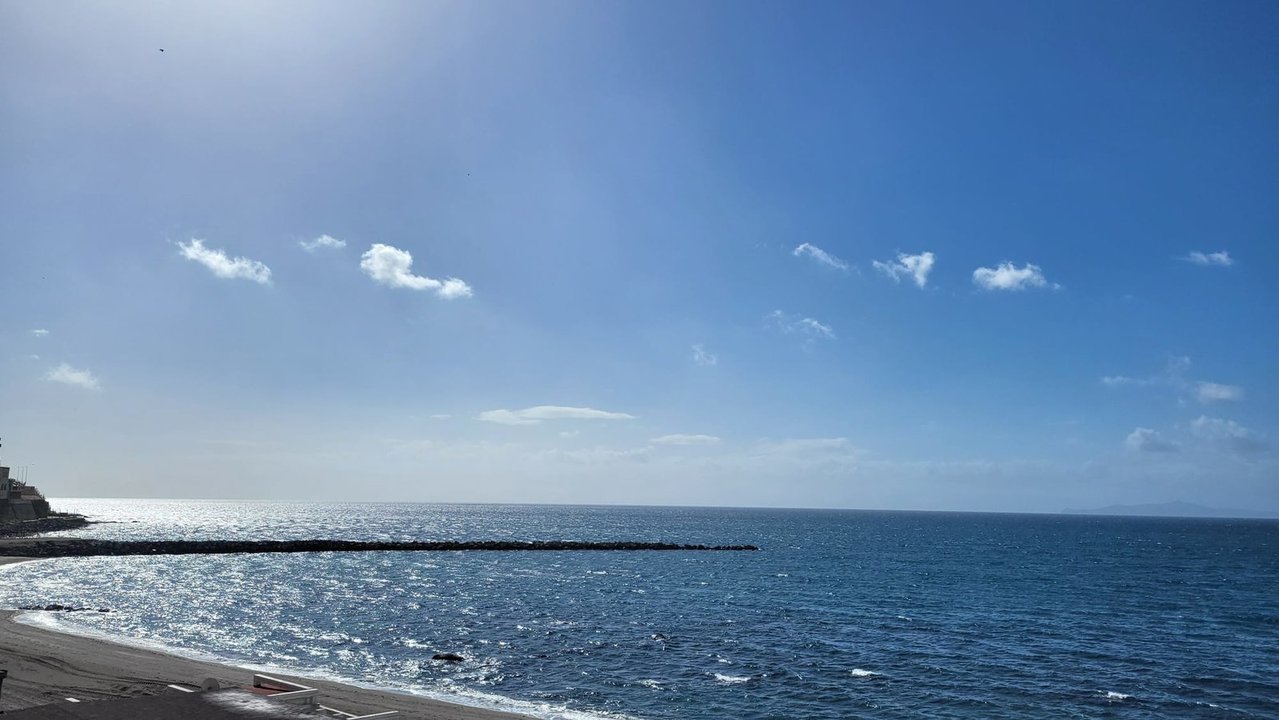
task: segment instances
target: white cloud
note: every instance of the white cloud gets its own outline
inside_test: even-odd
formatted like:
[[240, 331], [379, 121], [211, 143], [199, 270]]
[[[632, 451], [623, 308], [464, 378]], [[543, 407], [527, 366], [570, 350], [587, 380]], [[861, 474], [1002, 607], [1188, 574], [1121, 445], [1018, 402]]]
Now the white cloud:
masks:
[[832, 328], [812, 318], [806, 317], [790, 316], [780, 310], [775, 310], [765, 316], [765, 322], [788, 334], [800, 334], [812, 338], [836, 339]]
[[34, 329], [30, 331], [32, 335], [38, 337], [42, 337], [46, 336], [50, 334], [50, 330], [39, 328], [41, 329]]
[[766, 451], [778, 453], [801, 453], [847, 451], [854, 449], [850, 441], [842, 436], [834, 438], [809, 438], [789, 439], [773, 442], [763, 442], [760, 447]]
[[567, 419], [588, 420], [623, 420], [636, 419], [632, 414], [610, 412], [589, 408], [557, 406], [536, 406], [520, 410], [497, 409], [480, 413], [478, 419], [483, 421], [511, 425], [527, 425], [538, 424], [546, 420], [563, 420]]
[[39, 360], [40, 356], [37, 354], [31, 354], [27, 356], [29, 357], [27, 358], [34, 360]]
[[66, 363], [62, 363], [48, 372], [45, 376], [45, 380], [92, 390], [100, 389], [99, 379], [89, 371], [77, 369]]
[[719, 437], [701, 434], [669, 434], [649, 440], [654, 444], [686, 446], [691, 445], [710, 445], [717, 444], [721, 441]]
[[577, 437], [581, 434], [581, 430], [573, 430], [571, 431], [562, 431], [558, 433], [558, 437], [565, 439], [571, 439]]
[[1230, 256], [1226, 251], [1215, 252], [1206, 254], [1198, 251], [1193, 251], [1181, 259], [1197, 265], [1204, 266], [1231, 267], [1235, 262]]
[[975, 284], [985, 290], [998, 290], [1017, 291], [1033, 288], [1051, 287], [1057, 290], [1060, 286], [1054, 283], [1050, 284], [1046, 279], [1040, 267], [1036, 265], [1028, 263], [1019, 268], [1010, 262], [1003, 262], [996, 268], [981, 267], [973, 271], [972, 279]]
[[1192, 365], [1190, 358], [1183, 356], [1172, 356], [1162, 373], [1145, 377], [1115, 376], [1103, 376], [1099, 381], [1107, 387], [1113, 388], [1126, 387], [1166, 387], [1185, 394], [1192, 394], [1201, 403], [1206, 404], [1214, 402], [1240, 400], [1245, 396], [1243, 387], [1203, 381], [1192, 381], [1186, 377]]
[[804, 243], [793, 249], [793, 255], [797, 257], [807, 255], [822, 264], [844, 271], [849, 270], [849, 265], [844, 261], [839, 258], [828, 253], [822, 249], [808, 243]]
[[900, 282], [901, 277], [911, 277], [920, 289], [926, 286], [928, 276], [934, 266], [935, 258], [934, 254], [928, 251], [915, 255], [908, 255], [904, 253], [899, 253], [895, 262], [887, 263], [873, 260], [873, 266], [895, 282]]
[[343, 248], [347, 245], [345, 241], [337, 239], [326, 234], [318, 237], [310, 241], [303, 240], [298, 242], [301, 247], [308, 252], [313, 252], [320, 248], [331, 248], [338, 249]]
[[427, 277], [412, 274], [412, 255], [407, 251], [380, 243], [372, 245], [362, 256], [360, 267], [372, 280], [390, 287], [432, 291], [441, 298], [452, 299], [472, 296], [472, 290], [468, 284], [457, 278], [448, 278], [443, 281]]
[[652, 454], [652, 448], [648, 447], [625, 449], [620, 449], [601, 447], [567, 450], [553, 449], [540, 453], [541, 457], [573, 464], [588, 465], [647, 462]]
[[1124, 445], [1129, 451], [1138, 452], [1168, 453], [1180, 451], [1180, 443], [1166, 439], [1158, 432], [1148, 428], [1138, 427], [1125, 438]]
[[1137, 386], [1145, 386], [1154, 384], [1154, 380], [1150, 378], [1134, 378], [1126, 376], [1104, 376], [1099, 380], [1102, 384], [1108, 387]]
[[432, 419], [442, 420], [449, 419], [453, 416], [447, 413], [436, 413], [438, 414], [433, 414], [429, 416]]
[[1240, 455], [1253, 455], [1269, 450], [1269, 445], [1260, 438], [1252, 431], [1231, 420], [1201, 416], [1190, 424], [1194, 435], [1205, 440], [1222, 444], [1230, 450]]
[[187, 243], [178, 243], [182, 256], [206, 266], [216, 277], [227, 279], [246, 279], [262, 284], [270, 284], [271, 274], [269, 267], [258, 261], [243, 257], [229, 258], [224, 251], [206, 248], [202, 239], [192, 239]]
[[1201, 381], [1196, 384], [1196, 395], [1199, 402], [1207, 404], [1211, 402], [1242, 399], [1244, 391], [1241, 387]]
[[692, 345], [694, 363], [700, 366], [717, 366], [718, 358], [716, 354], [706, 351], [701, 344]]

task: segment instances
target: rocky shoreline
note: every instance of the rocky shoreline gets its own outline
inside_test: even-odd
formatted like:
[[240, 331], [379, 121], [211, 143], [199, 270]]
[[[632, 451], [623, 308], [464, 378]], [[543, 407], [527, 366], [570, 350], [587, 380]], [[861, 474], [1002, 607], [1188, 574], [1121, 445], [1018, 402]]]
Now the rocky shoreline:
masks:
[[64, 557], [262, 553], [406, 551], [416, 552], [487, 551], [757, 551], [754, 545], [710, 545], [642, 542], [530, 541], [440, 541], [378, 542], [327, 540], [257, 541], [211, 540], [207, 541], [116, 541], [80, 538], [8, 539], [0, 543], [0, 554], [17, 557], [45, 558]]
[[39, 519], [0, 523], [0, 538], [7, 537], [24, 537], [43, 533], [77, 529], [91, 523], [82, 515], [56, 513]]

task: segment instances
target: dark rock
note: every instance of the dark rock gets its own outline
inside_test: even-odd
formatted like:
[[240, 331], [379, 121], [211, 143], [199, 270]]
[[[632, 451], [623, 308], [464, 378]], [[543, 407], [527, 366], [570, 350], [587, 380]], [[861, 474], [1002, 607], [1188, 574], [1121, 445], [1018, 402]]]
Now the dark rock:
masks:
[[117, 541], [77, 538], [49, 539], [9, 541], [3, 550], [7, 555], [28, 557], [109, 556], [262, 553], [398, 551], [430, 551], [439, 552], [462, 551], [754, 551], [759, 549], [752, 545], [729, 545], [717, 546], [640, 542], [537, 541], [373, 541], [311, 540], [273, 541], [258, 540], [150, 541]]
[[438, 653], [432, 656], [432, 660], [435, 660], [456, 663], [464, 662], [465, 658], [458, 654], [449, 652], [451, 653]]
[[47, 517], [38, 519], [14, 522], [0, 522], [0, 537], [22, 537], [43, 533], [74, 529], [86, 526], [91, 523], [85, 517], [78, 515], [55, 513]]
[[61, 612], [95, 612], [105, 613], [112, 612], [107, 608], [78, 607], [54, 603], [43, 605], [35, 605], [19, 606], [19, 610]]

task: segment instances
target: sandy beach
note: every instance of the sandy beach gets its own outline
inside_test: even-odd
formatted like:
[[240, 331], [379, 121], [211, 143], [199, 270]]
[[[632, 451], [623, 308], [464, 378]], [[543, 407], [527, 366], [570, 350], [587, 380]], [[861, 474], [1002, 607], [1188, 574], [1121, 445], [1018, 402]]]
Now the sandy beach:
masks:
[[[73, 697], [82, 701], [159, 694], [171, 683], [197, 684], [206, 678], [215, 678], [225, 687], [243, 687], [249, 683], [252, 671], [228, 665], [200, 661], [96, 639], [56, 632], [16, 622], [14, 611], [0, 611], [0, 667], [9, 671], [0, 691], [0, 710], [8, 711], [57, 702]], [[343, 709], [368, 713], [397, 709], [404, 718], [431, 720], [528, 720], [523, 716], [493, 711], [402, 694], [292, 676], [281, 676], [320, 689], [322, 703]], [[0, 557], [0, 566], [28, 561], [24, 558]]]

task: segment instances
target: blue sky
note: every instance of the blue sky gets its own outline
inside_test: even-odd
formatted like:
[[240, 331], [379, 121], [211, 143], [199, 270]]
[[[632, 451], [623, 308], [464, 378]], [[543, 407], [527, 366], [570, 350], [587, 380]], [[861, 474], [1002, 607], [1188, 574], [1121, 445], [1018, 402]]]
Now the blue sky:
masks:
[[1279, 511], [1276, 266], [1279, 262], [1279, 8], [1270, 3], [373, 3], [63, 4], [0, 2], [0, 424], [6, 464], [24, 465], [51, 495], [754, 505], [1030, 511], [1167, 500]]

